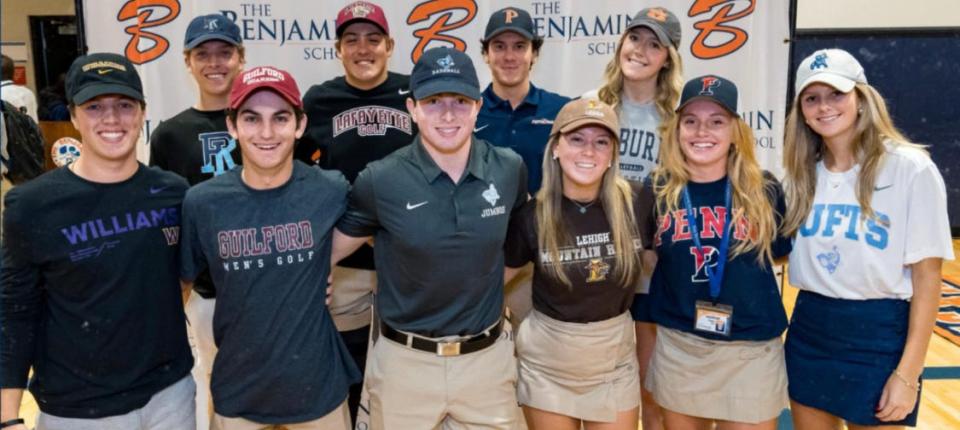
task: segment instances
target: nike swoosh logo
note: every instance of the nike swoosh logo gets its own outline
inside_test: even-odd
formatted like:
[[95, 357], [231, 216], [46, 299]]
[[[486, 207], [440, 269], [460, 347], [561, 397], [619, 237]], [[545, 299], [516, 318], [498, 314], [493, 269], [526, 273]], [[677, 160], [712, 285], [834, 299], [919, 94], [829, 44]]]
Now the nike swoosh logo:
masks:
[[474, 128], [474, 133], [477, 133], [486, 128], [490, 125], [488, 124], [486, 124], [480, 127]]
[[101, 69], [103, 70], [99, 70], [96, 72], [100, 75], [104, 75], [112, 72], [114, 70], [112, 69]]
[[163, 186], [161, 187], [149, 187], [151, 188], [149, 190], [150, 194], [156, 194], [170, 187], [168, 186]]
[[402, 89], [398, 89], [398, 94], [401, 95], [405, 95], [410, 93], [410, 90], [405, 91]]
[[882, 186], [875, 186], [874, 190], [877, 191], [881, 191], [892, 187], [894, 185], [892, 184], [888, 184], [890, 185]]
[[428, 202], [429, 201], [424, 201], [416, 204], [412, 204], [409, 202], [406, 203], [406, 209], [408, 210], [412, 210], [427, 204]]

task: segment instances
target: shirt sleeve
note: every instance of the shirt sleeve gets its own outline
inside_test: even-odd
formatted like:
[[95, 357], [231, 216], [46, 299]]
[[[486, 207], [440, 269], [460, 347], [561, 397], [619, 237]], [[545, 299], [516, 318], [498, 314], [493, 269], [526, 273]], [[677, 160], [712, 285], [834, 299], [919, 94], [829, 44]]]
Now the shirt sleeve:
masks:
[[29, 370], [32, 364], [44, 297], [43, 291], [40, 287], [40, 265], [33, 259], [30, 244], [30, 211], [26, 210], [19, 198], [18, 190], [14, 189], [7, 194], [5, 200], [5, 211], [3, 215], [3, 234], [0, 258], [0, 311], [0, 326], [3, 336], [0, 348], [0, 388], [25, 388]]
[[511, 217], [524, 205], [528, 199], [528, 171], [525, 164], [521, 159], [520, 166], [520, 170], [518, 180], [517, 197], [512, 208]]
[[912, 180], [908, 196], [909, 202], [907, 207], [906, 234], [907, 241], [904, 251], [904, 264], [912, 264], [927, 258], [940, 258], [951, 261], [955, 258], [952, 247], [950, 226], [948, 217], [945, 184], [935, 164], [931, 162], [917, 173]]
[[346, 235], [354, 237], [364, 237], [373, 236], [380, 227], [377, 210], [374, 182], [375, 172], [369, 166], [357, 176], [350, 193], [349, 203], [347, 210], [338, 222], [336, 228]]
[[637, 218], [639, 235], [642, 242], [643, 249], [650, 250], [655, 249], [653, 244], [656, 228], [655, 197], [651, 187], [646, 182], [641, 186], [635, 187], [636, 192], [635, 211]]
[[537, 239], [532, 230], [535, 214], [535, 203], [531, 202], [532, 207], [528, 210], [524, 209], [511, 216], [504, 247], [505, 265], [514, 268], [521, 267], [533, 260]]
[[163, 154], [163, 150], [160, 148], [163, 134], [162, 128], [158, 128], [151, 136], [149, 154], [149, 165], [159, 167], [165, 170], [168, 170], [168, 165]]
[[189, 192], [183, 203], [181, 226], [180, 261], [180, 278], [186, 281], [194, 281], [208, 266], [208, 262], [202, 249], [197, 224], [198, 217], [199, 215], [197, 205], [193, 203], [194, 199], [190, 198]]

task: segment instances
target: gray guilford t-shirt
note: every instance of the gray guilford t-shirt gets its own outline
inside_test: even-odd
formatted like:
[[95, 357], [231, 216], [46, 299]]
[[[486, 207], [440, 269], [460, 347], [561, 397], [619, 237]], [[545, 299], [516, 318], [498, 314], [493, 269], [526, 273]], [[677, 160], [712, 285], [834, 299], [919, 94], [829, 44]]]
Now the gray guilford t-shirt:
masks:
[[295, 160], [291, 180], [277, 188], [262, 191], [249, 188], [241, 180], [241, 167], [202, 183], [189, 190], [184, 201], [181, 256], [181, 278], [193, 279], [208, 266], [218, 294], [214, 318], [214, 338], [219, 349], [212, 369], [211, 388], [216, 413], [230, 417], [242, 417], [256, 422], [270, 424], [304, 422], [324, 416], [345, 400], [349, 385], [360, 380], [359, 374], [337, 332], [325, 303], [333, 226], [347, 206], [348, 183], [340, 173], [320, 170]]
[[378, 276], [377, 312], [383, 321], [394, 328], [432, 337], [480, 333], [499, 319], [503, 304], [503, 248], [510, 215], [523, 204], [527, 196], [527, 173], [520, 156], [508, 149], [495, 147], [480, 139], [472, 140], [468, 164], [459, 182], [455, 183], [439, 168], [426, 151], [418, 135], [413, 143], [368, 166], [355, 180], [349, 209], [337, 226], [340, 231], [354, 237], [375, 236], [374, 252]]

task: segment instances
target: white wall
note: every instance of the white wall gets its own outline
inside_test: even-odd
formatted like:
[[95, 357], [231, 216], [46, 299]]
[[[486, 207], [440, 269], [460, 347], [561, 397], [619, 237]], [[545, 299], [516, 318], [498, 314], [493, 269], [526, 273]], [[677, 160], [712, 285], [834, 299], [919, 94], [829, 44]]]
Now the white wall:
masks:
[[[960, 0], [797, 0], [797, 29], [840, 28], [902, 28], [931, 27], [960, 27]], [[757, 0], [761, 1], [787, 1], [785, 0]]]

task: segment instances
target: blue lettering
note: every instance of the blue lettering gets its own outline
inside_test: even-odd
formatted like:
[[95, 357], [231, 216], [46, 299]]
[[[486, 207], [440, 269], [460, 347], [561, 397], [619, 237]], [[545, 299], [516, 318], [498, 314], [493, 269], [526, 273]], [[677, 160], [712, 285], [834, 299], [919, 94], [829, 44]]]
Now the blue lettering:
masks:
[[846, 212], [846, 205], [832, 204], [827, 205], [827, 213], [825, 226], [823, 232], [823, 237], [833, 237], [834, 233], [834, 227], [839, 226], [842, 221], [841, 215]]
[[819, 230], [821, 216], [825, 205], [819, 204], [814, 204], [811, 213], [808, 217], [807, 223], [804, 224], [799, 230], [800, 235], [804, 237], [808, 237], [816, 234]]
[[211, 174], [217, 176], [231, 170], [236, 166], [231, 153], [236, 147], [236, 143], [227, 132], [221, 131], [216, 132], [202, 133], [198, 135], [202, 149], [202, 157], [203, 164], [201, 168], [201, 173]]
[[872, 218], [866, 221], [867, 232], [865, 234], [865, 239], [867, 244], [881, 250], [886, 249], [888, 242], [888, 231], [884, 226], [890, 226], [890, 221], [888, 216], [878, 212], [875, 213], [881, 224], [879, 224]]
[[152, 227], [150, 221], [144, 212], [141, 211], [137, 213], [136, 229], [139, 229]]
[[847, 205], [844, 212], [846, 213], [849, 212], [849, 219], [848, 228], [845, 233], [845, 237], [850, 240], [857, 241], [859, 237], [857, 233], [857, 227], [859, 223], [860, 214], [860, 210], [859, 206]]
[[87, 241], [87, 232], [86, 223], [82, 223], [79, 225], [72, 225], [68, 228], [61, 229], [62, 234], [67, 238], [71, 245], [76, 245], [78, 241], [84, 242]]

